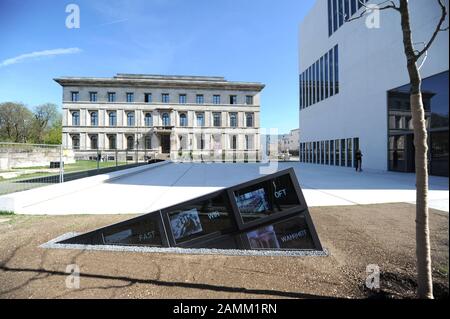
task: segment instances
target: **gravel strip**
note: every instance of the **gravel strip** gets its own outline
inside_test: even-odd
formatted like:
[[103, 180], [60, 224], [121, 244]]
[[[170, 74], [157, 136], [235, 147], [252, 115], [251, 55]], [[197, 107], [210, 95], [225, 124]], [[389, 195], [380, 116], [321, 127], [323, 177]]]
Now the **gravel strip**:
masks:
[[288, 250], [284, 251], [270, 250], [234, 250], [212, 249], [196, 249], [174, 248], [143, 247], [133, 246], [100, 245], [87, 245], [65, 244], [59, 244], [59, 242], [76, 236], [80, 234], [71, 232], [58, 237], [40, 246], [41, 248], [50, 249], [90, 250], [95, 251], [129, 252], [140, 253], [161, 253], [176, 254], [199, 255], [216, 255], [239, 256], [255, 256], [276, 257], [280, 256], [285, 257], [325, 257], [330, 255], [325, 247], [323, 251], [309, 250]]

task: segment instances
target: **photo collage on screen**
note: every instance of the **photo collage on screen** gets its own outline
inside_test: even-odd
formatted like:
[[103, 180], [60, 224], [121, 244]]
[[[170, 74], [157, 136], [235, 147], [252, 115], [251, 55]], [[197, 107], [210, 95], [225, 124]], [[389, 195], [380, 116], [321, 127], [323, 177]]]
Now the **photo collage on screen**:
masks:
[[154, 214], [145, 218], [141, 218], [133, 222], [116, 226], [103, 231], [102, 236], [103, 236], [104, 244], [111, 245], [158, 246], [162, 246], [162, 241], [160, 227], [160, 214]]
[[232, 214], [226, 199], [227, 195], [221, 195], [213, 198], [201, 201], [197, 204], [188, 205], [179, 210], [167, 213], [173, 238], [177, 244], [185, 242], [215, 233], [225, 233], [233, 231], [235, 229], [231, 217]]
[[267, 226], [259, 228], [246, 234], [251, 249], [279, 249], [283, 250], [290, 249], [314, 249], [315, 246], [304, 216], [300, 215], [287, 220], [283, 221]]
[[284, 211], [296, 207], [300, 204], [296, 190], [289, 175], [283, 175], [283, 176], [267, 181], [234, 192], [236, 203], [243, 222], [246, 223], [251, 222], [266, 217], [275, 213]]

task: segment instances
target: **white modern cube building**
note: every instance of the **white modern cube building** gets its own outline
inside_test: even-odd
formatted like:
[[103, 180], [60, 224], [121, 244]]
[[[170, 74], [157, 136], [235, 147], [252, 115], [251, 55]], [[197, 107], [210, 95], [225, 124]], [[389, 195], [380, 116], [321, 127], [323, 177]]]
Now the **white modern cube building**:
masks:
[[[355, 165], [354, 155], [357, 148], [363, 152], [363, 168], [408, 172], [414, 172], [414, 155], [413, 136], [409, 98], [409, 80], [403, 46], [399, 13], [393, 10], [373, 11], [369, 17], [347, 22], [345, 17], [355, 17], [364, 9], [359, 0], [317, 0], [312, 9], [301, 24], [299, 36], [300, 112], [300, 153], [302, 162], [350, 167]], [[449, 36], [447, 32], [440, 32], [421, 69], [423, 80], [423, 90], [430, 135], [430, 174], [448, 176], [449, 46]], [[436, 0], [410, 0], [411, 19], [414, 41], [419, 49], [420, 43], [428, 41], [433, 33], [442, 12]], [[365, 4], [374, 4], [382, 2], [368, 0]]]
[[141, 160], [145, 158], [152, 158], [180, 160], [248, 161], [259, 160], [261, 156], [259, 131], [260, 123], [260, 93], [264, 87], [262, 83], [230, 82], [221, 77], [118, 74], [112, 78], [94, 78], [66, 77], [55, 79], [63, 88], [63, 144], [65, 148], [74, 150], [76, 158], [83, 159], [104, 158], [108, 160]]

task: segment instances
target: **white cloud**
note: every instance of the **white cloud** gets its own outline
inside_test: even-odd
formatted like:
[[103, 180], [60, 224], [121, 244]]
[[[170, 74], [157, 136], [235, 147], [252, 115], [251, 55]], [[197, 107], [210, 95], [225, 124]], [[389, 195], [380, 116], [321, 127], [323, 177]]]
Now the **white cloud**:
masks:
[[58, 49], [55, 49], [39, 51], [24, 54], [11, 58], [4, 60], [0, 62], [0, 67], [3, 67], [15, 64], [24, 62], [24, 61], [41, 57], [48, 57], [60, 55], [72, 54], [76, 54], [82, 52], [82, 50], [78, 48], [62, 48]]

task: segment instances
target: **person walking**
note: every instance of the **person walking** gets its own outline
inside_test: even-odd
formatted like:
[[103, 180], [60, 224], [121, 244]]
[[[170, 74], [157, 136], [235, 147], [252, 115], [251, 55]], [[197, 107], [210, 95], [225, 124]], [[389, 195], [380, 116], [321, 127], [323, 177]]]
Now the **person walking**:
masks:
[[356, 171], [362, 172], [362, 156], [363, 158], [362, 152], [358, 149], [356, 152], [355, 156], [356, 162]]

